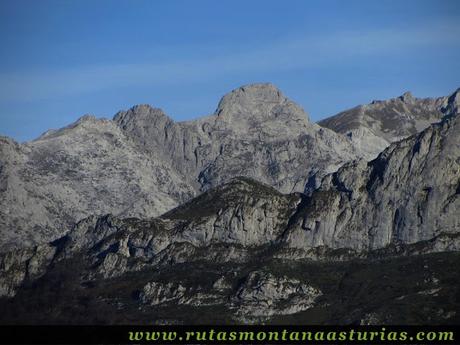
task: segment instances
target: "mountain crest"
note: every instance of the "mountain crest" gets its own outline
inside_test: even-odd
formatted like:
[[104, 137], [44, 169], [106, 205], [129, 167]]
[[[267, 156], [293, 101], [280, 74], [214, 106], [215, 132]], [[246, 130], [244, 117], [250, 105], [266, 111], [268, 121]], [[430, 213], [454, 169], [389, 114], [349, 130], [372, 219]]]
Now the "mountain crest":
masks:
[[398, 98], [405, 103], [412, 103], [416, 99], [409, 90], [402, 95]]
[[447, 98], [446, 103], [447, 103], [443, 110], [446, 114], [458, 114], [460, 111], [460, 88], [459, 88]]
[[143, 122], [145, 121], [154, 122], [160, 121], [166, 119], [170, 119], [164, 112], [161, 108], [155, 108], [148, 104], [140, 104], [136, 105], [125, 111], [120, 111], [113, 117], [113, 121], [117, 123], [119, 126], [124, 127], [131, 123], [140, 121]]
[[368, 157], [374, 157], [390, 144], [420, 132], [431, 124], [438, 122], [446, 115], [458, 113], [460, 101], [459, 89], [448, 97], [430, 98], [416, 98], [410, 92], [406, 92], [401, 96], [387, 100], [375, 101], [363, 106], [359, 106], [342, 112], [319, 122], [320, 125], [347, 136], [364, 152], [368, 152]]
[[215, 112], [216, 120], [220, 127], [227, 128], [231, 128], [241, 134], [253, 131], [255, 130], [263, 135], [274, 135], [279, 131], [287, 133], [297, 134], [299, 130], [307, 131], [310, 126], [308, 116], [302, 108], [288, 98], [277, 88], [273, 84], [265, 83], [259, 84], [250, 84], [236, 89], [227, 94], [221, 99]]
[[282, 103], [288, 100], [277, 87], [270, 83], [257, 83], [243, 86], [233, 90], [222, 97], [217, 107], [216, 114], [219, 115], [226, 109], [235, 105], [248, 106], [260, 103]]

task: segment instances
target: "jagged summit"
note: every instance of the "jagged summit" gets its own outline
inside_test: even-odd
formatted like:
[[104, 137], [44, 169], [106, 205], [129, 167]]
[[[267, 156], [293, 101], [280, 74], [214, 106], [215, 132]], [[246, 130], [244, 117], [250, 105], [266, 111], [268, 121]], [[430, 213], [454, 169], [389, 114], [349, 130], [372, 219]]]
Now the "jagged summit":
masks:
[[379, 104], [400, 103], [411, 103], [419, 99], [413, 95], [411, 91], [407, 91], [400, 95], [400, 96], [384, 100], [374, 100], [368, 104], [360, 105], [355, 108], [362, 108], [360, 107], [366, 108], [373, 105]]
[[219, 103], [215, 113], [221, 121], [232, 122], [237, 126], [248, 125], [247, 121], [252, 122], [257, 122], [261, 124], [266, 121], [285, 122], [289, 122], [292, 126], [296, 121], [300, 125], [305, 126], [309, 123], [308, 116], [303, 109], [285, 96], [277, 87], [270, 83], [262, 83], [246, 85], [238, 88], [223, 96]]
[[[329, 175], [323, 179], [320, 187], [313, 193], [311, 201], [305, 208], [305, 217], [293, 239], [293, 244], [304, 241], [332, 247], [341, 242], [338, 246], [344, 246], [344, 241], [353, 246], [373, 249], [385, 247], [393, 243], [413, 243], [430, 240], [440, 236], [457, 236], [455, 241], [445, 243], [441, 239], [438, 246], [454, 247], [460, 245], [458, 211], [460, 204], [459, 184], [460, 154], [460, 115], [446, 116], [438, 123], [431, 125], [418, 134], [392, 144], [374, 160], [369, 162], [354, 162], [343, 166], [336, 173]], [[337, 237], [328, 243], [325, 237], [332, 235]], [[314, 232], [305, 232], [300, 229], [314, 229]]]
[[97, 116], [93, 114], [87, 113], [78, 118], [78, 119], [69, 125], [57, 130], [58, 131], [62, 130], [63, 129], [67, 129], [72, 128], [83, 125], [88, 125], [104, 123], [110, 122], [111, 121], [106, 118], [102, 117], [97, 117]]
[[410, 103], [414, 101], [416, 99], [412, 94], [410, 91], [408, 91], [404, 93], [398, 98], [401, 100], [406, 103]]
[[[241, 212], [246, 208], [252, 208], [254, 204], [266, 205], [267, 203], [271, 203], [277, 200], [282, 200], [283, 205], [288, 206], [293, 209], [296, 201], [298, 197], [293, 195], [284, 195], [269, 185], [259, 182], [254, 179], [240, 176], [232, 179], [228, 182], [208, 190], [197, 197], [171, 210], [160, 217], [162, 219], [174, 219], [193, 220], [199, 222], [204, 217], [214, 217], [215, 215], [222, 216], [222, 213], [228, 213], [229, 216], [235, 212]], [[250, 213], [253, 218], [255, 213]]]
[[120, 111], [113, 117], [113, 121], [124, 130], [134, 131], [137, 132], [145, 130], [146, 127], [153, 126], [164, 126], [168, 123], [175, 122], [160, 108], [153, 107], [148, 104], [140, 104], [134, 106], [129, 109], [124, 111]]
[[[310, 122], [304, 110], [288, 98], [271, 83], [246, 85], [232, 91], [223, 97], [213, 115], [185, 122], [175, 122], [160, 109], [144, 104], [117, 113], [112, 120], [85, 116], [69, 126], [47, 133], [37, 140], [20, 145], [1, 143], [0, 191], [4, 191], [0, 200], [0, 246], [20, 246], [54, 239], [76, 221], [93, 213], [111, 213], [117, 216], [157, 216], [175, 207], [196, 195], [227, 182], [237, 176], [251, 177], [284, 193], [309, 191], [327, 174], [335, 171], [346, 162], [367, 156], [369, 149], [378, 152], [390, 142], [384, 138], [407, 134], [409, 124], [413, 132], [431, 121], [431, 117], [421, 124], [413, 119], [435, 109], [435, 116], [442, 116], [441, 108], [458, 104], [458, 96], [434, 101], [416, 99], [412, 102], [384, 101], [376, 105], [357, 108], [330, 120], [357, 129], [350, 138]], [[370, 133], [372, 141], [363, 140]], [[17, 231], [13, 233], [7, 230], [14, 227]], [[404, 98], [410, 100], [410, 96], [405, 93]]]
[[79, 118], [75, 123], [81, 123], [89, 121], [89, 122], [94, 121], [96, 120], [96, 116], [91, 114], [85, 114]]
[[[245, 177], [232, 179], [226, 184], [213, 188], [155, 219], [122, 218], [110, 215], [89, 217], [77, 223], [69, 233], [52, 243], [0, 255], [0, 319], [18, 323], [75, 321], [76, 316], [85, 323], [90, 317], [112, 323], [143, 319], [147, 323], [186, 322], [182, 317], [192, 311], [189, 323], [208, 313], [212, 322], [217, 322], [216, 315], [226, 315], [226, 320], [243, 323], [307, 320], [336, 323], [340, 321], [347, 324], [428, 322], [459, 324], [459, 303], [457, 299], [460, 284], [458, 271], [460, 242], [458, 211], [460, 205], [459, 180], [460, 116], [449, 116], [416, 135], [393, 144], [372, 162], [355, 161], [346, 164], [335, 173], [325, 176], [320, 187], [309, 196], [298, 194], [282, 194], [270, 187]], [[31, 303], [43, 306], [35, 313], [23, 308]], [[108, 320], [108, 315], [123, 316], [114, 321]]]
[[[25, 242], [36, 243], [55, 238], [76, 221], [91, 214], [111, 213], [118, 216], [157, 216], [188, 200], [195, 195], [224, 183], [237, 176], [251, 177], [282, 192], [302, 192], [312, 175], [319, 179], [327, 173], [334, 171], [345, 162], [358, 157], [356, 150], [344, 137], [310, 122], [305, 112], [272, 84], [253, 84], [238, 88], [223, 97], [215, 114], [186, 122], [175, 122], [160, 109], [144, 104], [117, 113], [112, 120], [98, 119], [92, 116], [85, 116], [69, 126], [49, 133], [39, 139], [17, 147], [10, 145], [1, 159], [5, 161], [0, 177], [0, 188], [7, 190], [0, 202], [0, 234], [4, 234], [0, 246], [18, 245], [23, 246]], [[17, 229], [16, 233], [7, 232], [12, 227]], [[25, 206], [27, 215], [22, 211]]]
[[[348, 114], [358, 127], [350, 138], [306, 121], [305, 113], [270, 85], [256, 85], [237, 89], [223, 98], [221, 113], [185, 123], [172, 121], [161, 110], [143, 104], [117, 114], [113, 120], [99, 120], [89, 116], [41, 140], [20, 145], [0, 136], [0, 323], [85, 323], [124, 324], [135, 321], [140, 324], [243, 323], [444, 324], [458, 324], [460, 275], [456, 269], [460, 262], [460, 180], [460, 117], [458, 113], [458, 94], [436, 100], [419, 100], [407, 93], [399, 98], [357, 108]], [[371, 161], [359, 160], [353, 141], [356, 137], [376, 139], [398, 134], [397, 130], [424, 117], [431, 108], [445, 115], [441, 121], [408, 138], [395, 142]], [[372, 141], [361, 142], [368, 148]]]
[[[242, 86], [231, 91], [223, 96], [219, 102], [216, 110], [213, 115], [222, 117], [227, 113], [234, 111], [237, 108], [247, 111], [239, 114], [250, 116], [255, 114], [250, 113], [263, 104], [281, 105], [285, 103], [293, 103], [274, 85], [270, 83], [255, 83]], [[142, 117], [153, 121], [157, 118], [170, 117], [161, 109], [148, 104], [138, 104], [126, 110], [122, 110], [114, 115], [113, 120], [118, 123], [123, 124], [129, 121], [133, 121], [134, 117]], [[91, 115], [85, 115], [81, 118], [86, 117]], [[186, 122], [194, 121], [193, 119]]]
[[409, 91], [400, 96], [388, 100], [374, 101], [369, 104], [350, 109], [318, 122], [319, 125], [326, 127], [349, 137], [353, 143], [370, 156], [375, 156], [391, 143], [417, 133], [440, 120], [446, 115], [458, 112], [459, 97], [458, 90], [450, 96], [435, 98], [416, 98]]
[[274, 85], [270, 83], [255, 83], [242, 86], [231, 91], [222, 97], [218, 105], [216, 112], [217, 116], [224, 109], [230, 105], [237, 103], [238, 104], [257, 103], [261, 102], [262, 103], [281, 103], [288, 100], [279, 89]]
[[133, 106], [127, 110], [122, 110], [116, 113], [113, 118], [114, 122], [119, 122], [123, 119], [127, 117], [139, 116], [148, 117], [158, 117], [167, 116], [165, 112], [160, 108], [154, 107], [149, 104], [138, 104]]
[[458, 88], [455, 92], [450, 95], [445, 102], [445, 106], [442, 110], [446, 113], [451, 113], [458, 114], [460, 111], [460, 88]]
[[300, 126], [302, 130], [309, 126], [308, 116], [303, 109], [285, 96], [277, 87], [270, 83], [256, 83], [242, 86], [231, 91], [222, 97], [218, 104], [216, 111], [212, 115], [177, 123], [161, 109], [147, 104], [137, 105], [127, 110], [120, 111], [113, 117], [113, 121], [125, 131], [132, 131], [136, 133], [147, 131], [147, 127], [155, 127], [159, 130], [163, 130], [163, 127], [182, 126], [193, 125], [199, 122], [203, 127], [216, 126], [221, 130], [234, 130], [241, 135], [256, 127], [265, 129], [270, 135], [274, 135], [272, 127], [277, 126], [278, 130], [285, 129], [296, 131]]
[[39, 142], [45, 140], [49, 140], [68, 134], [72, 132], [81, 133], [85, 133], [89, 131], [95, 132], [99, 132], [112, 131], [115, 127], [111, 120], [105, 118], [97, 117], [92, 114], [85, 114], [72, 123], [64, 127], [57, 129], [52, 129], [48, 130], [43, 133], [37, 138], [31, 142]]

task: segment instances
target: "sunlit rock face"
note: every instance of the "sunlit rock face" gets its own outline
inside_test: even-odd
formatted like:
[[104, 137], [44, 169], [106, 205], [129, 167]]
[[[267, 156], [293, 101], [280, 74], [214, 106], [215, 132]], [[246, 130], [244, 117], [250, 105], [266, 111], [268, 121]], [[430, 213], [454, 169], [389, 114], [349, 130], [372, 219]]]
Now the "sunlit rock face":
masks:
[[460, 94], [458, 90], [449, 96], [436, 98], [416, 98], [409, 91], [399, 97], [387, 100], [376, 100], [369, 104], [361, 105], [320, 121], [319, 124], [347, 136], [362, 153], [366, 158], [374, 158], [391, 143], [415, 134], [426, 128], [431, 124], [438, 122], [446, 115], [458, 113]]
[[[35, 141], [21, 145], [2, 137], [1, 187], [3, 250], [0, 255], [0, 323], [194, 324], [259, 323], [322, 324], [459, 324], [460, 271], [456, 269], [460, 263], [460, 125], [457, 93], [446, 99], [442, 109], [446, 114], [440, 121], [407, 138], [391, 143], [374, 160], [358, 159], [367, 155], [345, 136], [310, 123], [304, 112], [270, 84], [244, 86], [223, 97], [214, 116], [177, 124], [157, 109], [142, 105], [116, 115], [113, 121], [86, 116], [67, 128], [47, 133]], [[418, 102], [407, 94], [395, 102]]]
[[228, 181], [235, 176], [247, 176], [268, 184], [283, 192], [304, 191], [307, 182], [312, 175], [318, 178], [337, 169], [340, 165], [358, 156], [356, 151], [346, 138], [310, 122], [306, 113], [271, 84], [255, 84], [239, 88], [223, 97], [214, 115], [186, 122], [174, 122], [159, 109], [144, 104], [116, 114], [113, 120], [100, 119], [87, 115], [65, 128], [48, 131], [36, 140], [21, 145], [4, 136], [0, 142], [0, 231], [1, 235], [0, 248], [21, 247], [49, 241], [65, 233], [75, 222], [92, 214], [110, 213], [119, 216], [152, 217], [160, 215], [203, 191]]
[[[374, 160], [369, 162], [359, 161], [347, 164], [334, 173], [324, 178], [319, 189], [314, 192], [300, 213], [297, 224], [289, 234], [290, 242], [294, 247], [309, 246], [325, 246], [335, 248], [352, 248], [359, 251], [376, 249], [399, 243], [409, 244], [458, 233], [460, 226], [460, 220], [457, 215], [460, 205], [460, 125], [459, 116], [454, 115], [445, 118], [442, 122], [431, 126], [419, 134], [391, 145]], [[458, 248], [458, 240], [446, 241], [446, 250]]]

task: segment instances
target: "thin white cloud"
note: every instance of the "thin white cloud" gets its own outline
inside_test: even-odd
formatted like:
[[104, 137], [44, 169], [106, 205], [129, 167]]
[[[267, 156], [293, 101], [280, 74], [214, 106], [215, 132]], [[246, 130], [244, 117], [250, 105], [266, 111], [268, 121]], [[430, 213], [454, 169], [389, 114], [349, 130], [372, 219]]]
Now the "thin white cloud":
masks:
[[345, 60], [384, 54], [397, 55], [417, 49], [429, 49], [436, 47], [460, 48], [460, 23], [456, 21], [446, 21], [419, 28], [380, 30], [362, 32], [352, 31], [316, 36], [306, 36], [298, 38], [290, 38], [248, 51], [227, 55], [218, 55], [197, 59], [179, 59], [170, 63], [139, 63], [86, 67], [29, 74], [8, 74], [0, 75], [0, 101], [27, 101], [60, 97], [93, 92], [123, 86], [160, 85], [187, 83], [238, 73], [265, 72], [302, 69], [334, 64]]

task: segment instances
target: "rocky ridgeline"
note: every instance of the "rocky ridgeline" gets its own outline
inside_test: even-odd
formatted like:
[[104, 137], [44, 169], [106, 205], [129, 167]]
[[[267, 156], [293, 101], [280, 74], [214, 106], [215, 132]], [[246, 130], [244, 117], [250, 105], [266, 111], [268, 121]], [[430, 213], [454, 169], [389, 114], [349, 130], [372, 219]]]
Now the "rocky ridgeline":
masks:
[[458, 250], [459, 240], [451, 240], [452, 235], [458, 235], [460, 228], [460, 220], [458, 216], [460, 208], [460, 120], [458, 115], [446, 117], [441, 123], [430, 126], [419, 134], [391, 145], [374, 160], [369, 162], [361, 161], [352, 162], [345, 165], [336, 172], [325, 177], [321, 185], [303, 205], [296, 224], [289, 232], [289, 242], [301, 248], [308, 246], [312, 247], [325, 246], [332, 248], [352, 248], [357, 251], [368, 251], [399, 243], [410, 244], [447, 236], [446, 247], [442, 250]]
[[[210, 190], [157, 218], [147, 219], [91, 216], [81, 221], [65, 236], [50, 244], [3, 254], [0, 258], [1, 294], [19, 301], [30, 284], [48, 284], [55, 271], [63, 270], [68, 273], [70, 262], [78, 264], [72, 271], [73, 277], [63, 279], [85, 287], [114, 281], [130, 290], [131, 300], [120, 306], [123, 311], [131, 302], [147, 314], [164, 307], [166, 315], [173, 305], [202, 310], [221, 308], [232, 322], [257, 322], [276, 321], [278, 316], [307, 315], [314, 310], [328, 308], [329, 285], [313, 275], [312, 270], [289, 272], [294, 267], [305, 265], [313, 258], [318, 262], [335, 262], [334, 270], [340, 268], [340, 262], [363, 259], [385, 267], [388, 258], [456, 251], [460, 249], [460, 227], [458, 215], [460, 204], [460, 121], [458, 116], [451, 115], [417, 135], [391, 145], [372, 162], [359, 161], [346, 164], [336, 172], [325, 176], [320, 187], [309, 196], [300, 193], [282, 194], [272, 187], [249, 178], [240, 177]], [[457, 289], [447, 280], [441, 280], [435, 275], [413, 278], [423, 280], [414, 293], [425, 298], [434, 298]], [[395, 312], [371, 312], [360, 310], [357, 317], [362, 324], [396, 320]], [[456, 311], [444, 309], [432, 317], [438, 320], [456, 320]], [[122, 292], [115, 292], [106, 302], [110, 304], [122, 299]], [[193, 272], [183, 273], [181, 266], [198, 265]], [[276, 261], [292, 268], [276, 269]], [[405, 279], [399, 270], [394, 279]], [[447, 260], [458, 260], [458, 255], [452, 254]], [[186, 274], [196, 274], [200, 276], [185, 279]]]
[[381, 143], [374, 147], [373, 140], [363, 137], [364, 143], [356, 141], [356, 135], [345, 137], [310, 122], [306, 113], [271, 84], [255, 84], [239, 88], [222, 97], [214, 115], [187, 122], [175, 122], [158, 109], [143, 104], [115, 115], [113, 121], [84, 116], [75, 123], [59, 130], [48, 131], [36, 140], [20, 145], [7, 138], [2, 138], [0, 148], [0, 184], [2, 196], [0, 215], [1, 248], [22, 247], [49, 241], [65, 233], [75, 222], [92, 214], [111, 213], [118, 216], [152, 217], [160, 215], [203, 191], [226, 182], [237, 176], [247, 176], [268, 184], [285, 193], [297, 191], [309, 193], [315, 189], [324, 175], [337, 170], [343, 164], [360, 157], [370, 157], [393, 141], [414, 133], [445, 114], [458, 112], [458, 92], [447, 98], [417, 100], [408, 94], [394, 100], [378, 102], [346, 112], [319, 123], [340, 133], [350, 134], [347, 129], [371, 130]]
[[[284, 193], [301, 192], [310, 193], [318, 187], [322, 178], [346, 163], [356, 159], [373, 157], [391, 142], [414, 133], [445, 115], [458, 112], [459, 92], [449, 97], [419, 100], [407, 93], [399, 98], [356, 108], [319, 123], [340, 133], [310, 122], [306, 113], [271, 84], [253, 84], [236, 89], [223, 97], [213, 115], [186, 122], [175, 122], [160, 110], [146, 105], [140, 105], [116, 114], [113, 120], [98, 119], [87, 115], [65, 128], [48, 131], [36, 140], [21, 145], [6, 137], [0, 138], [0, 250], [48, 242], [61, 236], [79, 220], [94, 214], [110, 213], [122, 217], [156, 217], [209, 189], [238, 176], [250, 177], [267, 184]], [[349, 129], [360, 131], [372, 131], [374, 139], [363, 136], [350, 135]]]
[[383, 101], [375, 100], [370, 104], [358, 106], [321, 121], [319, 124], [349, 137], [354, 144], [361, 151], [369, 157], [376, 156], [391, 143], [402, 139], [420, 132], [431, 124], [440, 121], [445, 115], [458, 113], [460, 101], [460, 88], [448, 97], [430, 98], [416, 98], [409, 91], [399, 97]]
[[44, 136], [34, 141], [20, 145], [7, 138], [1, 138], [0, 153], [1, 168], [0, 177], [1, 194], [0, 203], [0, 248], [17, 247], [24, 247], [39, 243], [47, 242], [61, 236], [79, 220], [93, 214], [113, 213], [122, 216], [153, 217], [165, 212], [194, 195], [195, 191], [169, 165], [154, 159], [138, 149], [112, 121], [86, 116], [70, 126]]
[[[459, 293], [460, 281], [458, 270], [445, 269], [460, 264], [460, 122], [458, 114], [458, 92], [448, 98], [421, 102], [444, 113], [442, 120], [409, 137], [391, 144], [373, 160], [359, 159], [367, 156], [347, 137], [310, 123], [305, 113], [272, 85], [245, 86], [223, 97], [214, 116], [177, 124], [157, 109], [142, 105], [116, 115], [113, 121], [86, 116], [67, 128], [48, 132], [33, 142], [20, 145], [7, 138], [2, 138], [0, 219], [4, 252], [0, 254], [0, 322], [5, 323], [232, 323], [288, 322], [293, 323], [459, 323]], [[403, 98], [378, 105], [392, 108], [397, 103], [420, 102], [406, 94]], [[38, 315], [30, 311], [30, 305], [37, 305]], [[23, 247], [7, 251], [12, 246]]]
[[0, 203], [0, 248], [23, 247], [52, 240], [59, 237], [77, 221], [90, 215], [110, 213], [118, 216], [151, 217], [158, 216], [205, 190], [223, 183], [237, 176], [248, 176], [270, 185], [282, 192], [303, 191], [311, 175], [320, 176], [333, 171], [344, 163], [359, 156], [346, 138], [310, 122], [305, 112], [271, 84], [254, 84], [237, 89], [222, 98], [214, 115], [187, 122], [174, 122], [160, 110], [146, 105], [136, 106], [127, 111], [118, 113], [112, 121], [85, 116], [72, 125], [56, 131], [49, 131], [34, 141], [19, 144], [8, 138], [2, 138], [0, 148], [0, 188], [2, 197]]

